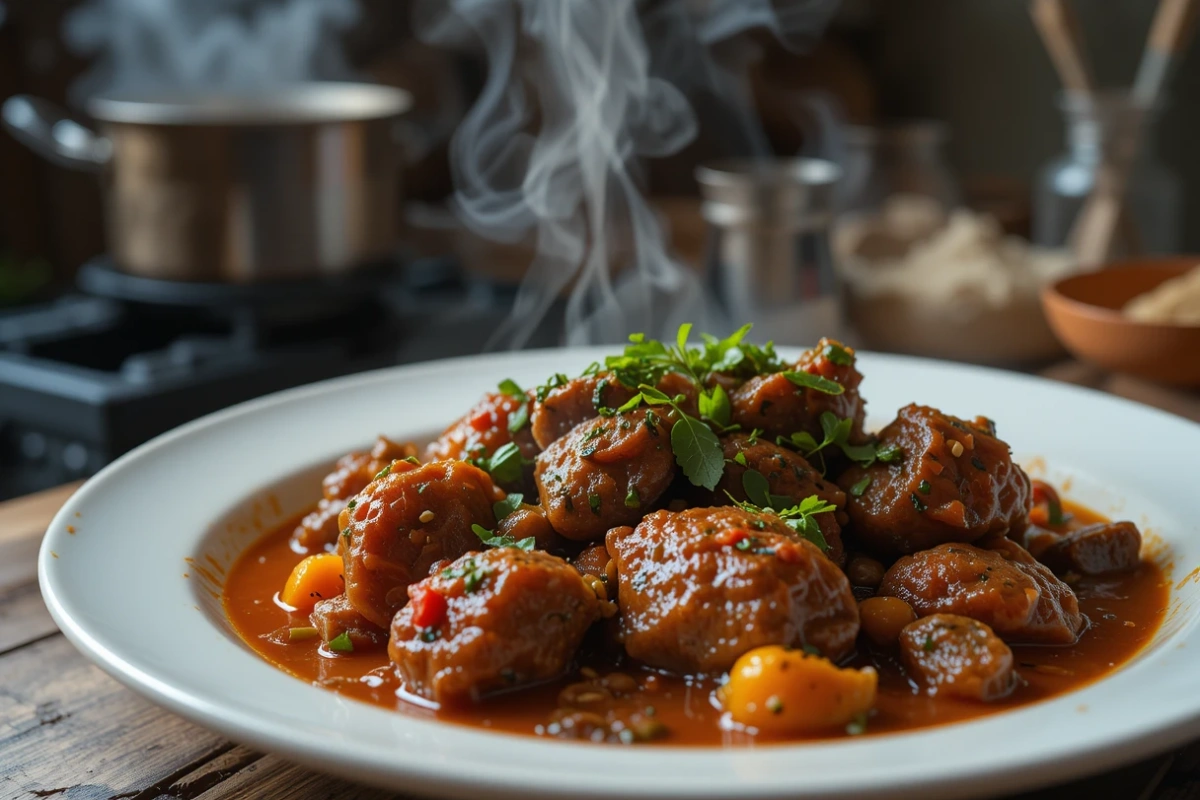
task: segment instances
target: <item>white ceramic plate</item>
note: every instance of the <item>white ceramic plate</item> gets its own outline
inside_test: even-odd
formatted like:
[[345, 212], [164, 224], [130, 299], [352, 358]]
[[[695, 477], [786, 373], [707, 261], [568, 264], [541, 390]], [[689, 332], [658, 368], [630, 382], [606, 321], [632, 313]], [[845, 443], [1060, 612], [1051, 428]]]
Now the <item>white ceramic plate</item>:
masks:
[[1053, 700], [972, 722], [913, 733], [824, 743], [736, 750], [598, 746], [489, 733], [388, 712], [306, 684], [270, 667], [240, 642], [220, 612], [219, 585], [224, 570], [261, 531], [315, 501], [326, 464], [383, 433], [399, 439], [431, 437], [506, 376], [531, 386], [555, 372], [577, 373], [601, 354], [593, 350], [562, 350], [447, 361], [371, 373], [293, 390], [239, 406], [184, 426], [133, 451], [90, 480], [57, 515], [42, 547], [38, 571], [47, 605], [68, 638], [108, 673], [158, 704], [228, 737], [349, 778], [429, 795], [463, 797], [646, 798], [711, 798], [966, 796], [1013, 790], [1113, 767], [1200, 734], [1200, 631], [1200, 571], [1186, 575], [1200, 563], [1200, 425], [1090, 391], [1012, 374], [914, 359], [863, 354], [860, 363], [873, 427], [912, 400], [961, 416], [989, 415], [1025, 465], [1055, 481], [1070, 479], [1070, 496], [1104, 512], [1117, 513], [1147, 528], [1176, 576], [1168, 619], [1148, 649], [1109, 679]]

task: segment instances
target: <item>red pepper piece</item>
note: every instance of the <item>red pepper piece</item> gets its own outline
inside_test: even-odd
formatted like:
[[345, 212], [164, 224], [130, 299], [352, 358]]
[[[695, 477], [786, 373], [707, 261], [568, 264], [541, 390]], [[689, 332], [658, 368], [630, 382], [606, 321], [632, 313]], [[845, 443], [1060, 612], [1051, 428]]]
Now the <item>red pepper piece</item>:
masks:
[[424, 585], [416, 585], [410, 593], [410, 601], [413, 607], [412, 622], [417, 628], [427, 628], [439, 626], [445, 619], [448, 607], [446, 599], [443, 595]]

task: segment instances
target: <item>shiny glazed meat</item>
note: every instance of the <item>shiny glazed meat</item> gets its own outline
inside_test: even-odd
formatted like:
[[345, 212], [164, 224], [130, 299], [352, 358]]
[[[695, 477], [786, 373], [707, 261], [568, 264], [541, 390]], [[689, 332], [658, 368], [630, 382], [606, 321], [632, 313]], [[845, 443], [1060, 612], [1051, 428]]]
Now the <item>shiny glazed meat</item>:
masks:
[[396, 611], [407, 601], [407, 586], [426, 577], [432, 564], [442, 559], [453, 559], [482, 545], [470, 526], [476, 523], [489, 530], [496, 527], [492, 504], [503, 497], [486, 473], [463, 461], [441, 461], [417, 467], [402, 461], [394, 463], [389, 473], [375, 480], [354, 499], [354, 508], [345, 508], [340, 519], [343, 530], [341, 549], [345, 565], [346, 595], [351, 605], [372, 623], [386, 629]]
[[293, 533], [293, 544], [299, 550], [305, 552], [332, 551], [336, 549], [339, 530], [338, 517], [347, 500], [362, 490], [381, 469], [396, 460], [417, 455], [417, 447], [412, 444], [398, 444], [380, 435], [370, 451], [351, 453], [337, 460], [334, 470], [323, 479], [323, 496], [318, 505], [317, 509], [304, 517]]
[[578, 425], [597, 416], [599, 407], [617, 408], [633, 397], [637, 389], [624, 386], [610, 373], [597, 373], [573, 378], [550, 390], [540, 402], [535, 401], [531, 415], [531, 429], [532, 437], [539, 447], [544, 449]]
[[1073, 572], [1084, 575], [1097, 575], [1134, 569], [1140, 564], [1141, 534], [1133, 523], [1126, 521], [1107, 523], [1096, 523], [1064, 534], [1030, 527], [1026, 534], [1026, 540], [1030, 553], [1057, 574]]
[[441, 436], [426, 448], [425, 461], [453, 459], [466, 459], [495, 452], [504, 445], [513, 442], [520, 448], [523, 458], [532, 459], [540, 449], [533, 441], [528, 422], [514, 434], [510, 430], [510, 423], [519, 409], [532, 403], [529, 399], [496, 392], [487, 394], [462, 417], [445, 430]]
[[781, 520], [771, 515], [756, 515], [731, 507], [653, 512], [634, 528], [615, 528], [605, 539], [619, 576], [618, 602], [622, 613], [622, 640], [629, 655], [645, 663], [680, 673], [712, 672], [729, 669], [740, 655], [759, 645], [814, 646], [830, 659], [842, 659], [853, 647], [859, 625], [858, 610], [848, 581], [842, 572], [812, 544], [795, 536]]
[[1017, 679], [1013, 669], [1013, 655], [1010, 649], [987, 625], [971, 618], [949, 614], [936, 614], [913, 622], [903, 629], [900, 636], [900, 656], [906, 671], [929, 695], [948, 695], [970, 700], [989, 701], [1005, 697], [1015, 688]]
[[670, 484], [675, 474], [675, 459], [670, 440], [670, 418], [665, 410], [643, 408], [617, 415], [593, 418], [580, 424], [554, 442], [537, 457], [534, 475], [541, 503], [554, 530], [563, 537], [578, 541], [600, 540], [611, 527], [634, 523], [657, 501]]
[[1026, 528], [1031, 496], [1029, 478], [1012, 460], [1007, 444], [993, 436], [990, 423], [981, 418], [969, 423], [925, 406], [909, 405], [878, 435], [882, 444], [900, 448], [900, 463], [876, 463], [867, 469], [854, 464], [841, 475], [837, 483], [846, 491], [869, 478], [859, 497], [848, 498], [847, 509], [858, 541], [868, 550], [883, 555], [915, 552], [947, 542], [973, 542], [991, 534], [1018, 534]]
[[351, 606], [345, 595], [318, 601], [310, 615], [310, 621], [317, 630], [322, 641], [327, 643], [344, 633], [348, 635], [355, 650], [359, 650], [383, 646], [387, 641], [387, 631], [368, 620]]
[[986, 624], [1007, 642], [1069, 644], [1075, 642], [1084, 625], [1076, 597], [1071, 589], [1017, 545], [1005, 538], [987, 542], [994, 550], [963, 544], [946, 544], [899, 559], [885, 575], [877, 594], [902, 598], [922, 617], [937, 614], [953, 614], [972, 618]]
[[587, 629], [599, 618], [599, 603], [578, 572], [564, 561], [548, 554], [503, 547], [464, 556], [407, 590], [412, 600], [394, 617], [388, 651], [408, 691], [441, 704], [459, 704], [474, 701], [491, 692], [555, 678], [566, 670]]
[[499, 521], [494, 534], [501, 537], [506, 536], [518, 541], [531, 537], [535, 540], [537, 549], [552, 551], [561, 549], [565, 542], [555, 532], [541, 506], [522, 503], [518, 508]]
[[[725, 505], [731, 498], [741, 501], [749, 500], [745, 487], [745, 475], [748, 470], [755, 470], [766, 479], [770, 494], [790, 498], [790, 505], [796, 505], [809, 496], [815, 495], [839, 508], [838, 512], [818, 514], [815, 518], [829, 547], [825, 554], [839, 565], [845, 560], [841, 537], [841, 525], [848, 519], [842, 509], [846, 502], [846, 495], [834, 483], [827, 481], [799, 454], [760, 438], [751, 443], [749, 435], [737, 433], [723, 438], [722, 443], [726, 463], [724, 473], [712, 495], [712, 505]], [[745, 466], [735, 460], [740, 452], [745, 461]]]
[[835, 395], [796, 385], [781, 372], [753, 377], [731, 393], [732, 421], [747, 431], [761, 428], [769, 438], [801, 431], [809, 432], [819, 443], [823, 436], [819, 418], [827, 410], [839, 419], [848, 418], [853, 420], [849, 441], [858, 445], [868, 439], [863, 431], [865, 404], [858, 389], [863, 377], [854, 366], [854, 350], [824, 337], [817, 346], [805, 352], [790, 370], [798, 372], [807, 372], [836, 382], [844, 388], [843, 393]]

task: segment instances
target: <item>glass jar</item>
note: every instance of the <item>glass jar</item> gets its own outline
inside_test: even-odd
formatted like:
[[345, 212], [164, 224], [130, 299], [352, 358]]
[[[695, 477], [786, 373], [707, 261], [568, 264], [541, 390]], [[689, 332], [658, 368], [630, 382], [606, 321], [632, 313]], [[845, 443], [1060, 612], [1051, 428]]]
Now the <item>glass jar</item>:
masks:
[[[1065, 117], [1067, 151], [1047, 164], [1039, 173], [1034, 199], [1033, 239], [1036, 244], [1058, 248], [1067, 244], [1076, 219], [1095, 183], [1098, 170], [1103, 163], [1119, 164], [1123, 158], [1132, 158], [1123, 203], [1123, 214], [1114, 235], [1112, 253], [1114, 257], [1143, 253], [1176, 253], [1179, 247], [1181, 187], [1179, 180], [1155, 158], [1153, 144], [1158, 108], [1142, 113], [1127, 93], [1113, 92], [1088, 96], [1066, 92], [1060, 104]], [[1140, 124], [1137, 152], [1131, 156], [1122, 152], [1131, 140], [1130, 131]]]
[[954, 177], [944, 158], [944, 147], [948, 139], [946, 127], [942, 123], [931, 120], [914, 120], [889, 124], [879, 127], [849, 126], [845, 131], [842, 167], [844, 176], [837, 193], [838, 211], [849, 214], [881, 211], [890, 198], [902, 195], [930, 198], [947, 211], [960, 203], [960, 192]]

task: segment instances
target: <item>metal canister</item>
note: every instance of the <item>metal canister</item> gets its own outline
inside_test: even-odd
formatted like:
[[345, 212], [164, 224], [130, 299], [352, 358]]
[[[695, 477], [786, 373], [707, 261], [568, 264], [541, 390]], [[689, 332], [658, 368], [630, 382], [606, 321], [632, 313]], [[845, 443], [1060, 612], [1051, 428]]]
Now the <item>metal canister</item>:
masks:
[[841, 171], [833, 162], [813, 159], [758, 159], [715, 162], [698, 167], [696, 173], [704, 198], [702, 213], [710, 228], [706, 270], [714, 294], [733, 323], [755, 322], [755, 337], [791, 344], [809, 344], [821, 335], [841, 336], [838, 289], [829, 246], [829, 231], [833, 215], [834, 189]]

